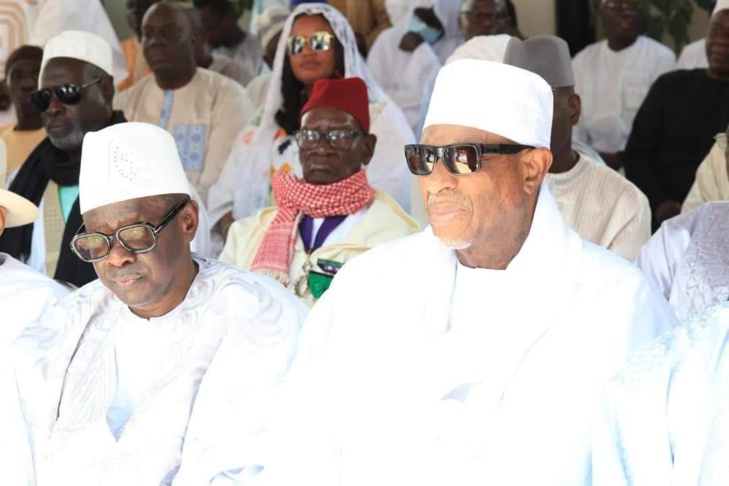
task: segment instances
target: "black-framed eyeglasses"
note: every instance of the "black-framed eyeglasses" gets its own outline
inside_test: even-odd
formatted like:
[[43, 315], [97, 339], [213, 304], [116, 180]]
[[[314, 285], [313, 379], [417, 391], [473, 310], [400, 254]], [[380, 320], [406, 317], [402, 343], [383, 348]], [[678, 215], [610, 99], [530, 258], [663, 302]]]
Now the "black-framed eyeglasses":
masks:
[[331, 147], [336, 149], [345, 150], [350, 148], [355, 138], [366, 134], [360, 131], [349, 129], [319, 130], [303, 129], [295, 132], [294, 136], [299, 147], [304, 150], [308, 150], [313, 149], [318, 146], [322, 138], [326, 139]]
[[82, 90], [96, 83], [100, 82], [102, 78], [98, 77], [89, 82], [80, 86], [72, 83], [68, 83], [63, 85], [47, 88], [33, 92], [30, 96], [30, 101], [40, 112], [44, 112], [49, 108], [53, 94], [61, 103], [68, 105], [73, 105], [78, 104], [81, 100]]
[[487, 144], [466, 143], [462, 144], [455, 144], [441, 147], [419, 144], [405, 145], [405, 155], [409, 170], [415, 175], [424, 176], [431, 174], [438, 159], [442, 159], [449, 172], [456, 175], [466, 175], [476, 173], [482, 167], [482, 156], [488, 154], [515, 154], [527, 149], [533, 149], [533, 146], [514, 144]]
[[72, 250], [81, 260], [91, 263], [103, 260], [108, 256], [115, 240], [129, 253], [137, 254], [149, 252], [156, 246], [159, 232], [167, 226], [191, 200], [185, 199], [173, 208], [157, 226], [147, 222], [141, 222], [119, 228], [114, 234], [108, 235], [101, 233], [82, 233], [84, 225], [80, 227], [70, 244]]
[[324, 31], [320, 31], [312, 34], [308, 39], [303, 36], [290, 36], [287, 40], [287, 50], [290, 55], [298, 55], [302, 53], [308, 40], [312, 51], [320, 52], [323, 51], [328, 51], [331, 47], [331, 41], [334, 36], [334, 34]]

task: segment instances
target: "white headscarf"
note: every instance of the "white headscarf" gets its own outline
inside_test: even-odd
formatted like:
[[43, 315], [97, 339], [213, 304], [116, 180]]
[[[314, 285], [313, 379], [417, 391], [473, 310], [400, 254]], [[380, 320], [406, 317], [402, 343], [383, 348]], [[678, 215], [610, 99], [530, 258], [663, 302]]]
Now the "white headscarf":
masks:
[[269, 148], [274, 136], [279, 127], [275, 120], [275, 115], [283, 107], [283, 96], [281, 90], [283, 65], [286, 54], [286, 44], [296, 18], [301, 15], [321, 15], [326, 19], [343, 48], [344, 68], [344, 77], [358, 77], [364, 80], [368, 88], [369, 99], [372, 104], [386, 97], [385, 93], [371, 75], [365, 61], [358, 52], [355, 34], [346, 18], [337, 10], [327, 4], [315, 4], [300, 4], [289, 17], [284, 27], [278, 44], [274, 61], [270, 86], [264, 107], [260, 125], [256, 133], [252, 146], [262, 142]]

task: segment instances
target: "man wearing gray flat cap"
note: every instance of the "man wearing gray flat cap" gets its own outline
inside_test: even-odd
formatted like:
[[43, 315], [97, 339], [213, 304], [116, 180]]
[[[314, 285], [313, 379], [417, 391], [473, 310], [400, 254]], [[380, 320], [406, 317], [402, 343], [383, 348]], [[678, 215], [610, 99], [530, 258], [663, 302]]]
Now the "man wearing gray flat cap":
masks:
[[609, 168], [573, 148], [572, 141], [572, 132], [580, 117], [581, 107], [580, 97], [575, 92], [575, 82], [567, 42], [555, 36], [535, 36], [524, 41], [514, 38], [510, 41], [505, 54], [504, 63], [523, 68], [541, 76], [551, 86], [554, 97], [554, 111], [551, 138], [551, 148], [554, 158], [546, 180], [566, 223], [584, 239], [604, 247], [632, 261], [641, 247], [650, 238], [650, 210], [647, 198], [636, 186]]

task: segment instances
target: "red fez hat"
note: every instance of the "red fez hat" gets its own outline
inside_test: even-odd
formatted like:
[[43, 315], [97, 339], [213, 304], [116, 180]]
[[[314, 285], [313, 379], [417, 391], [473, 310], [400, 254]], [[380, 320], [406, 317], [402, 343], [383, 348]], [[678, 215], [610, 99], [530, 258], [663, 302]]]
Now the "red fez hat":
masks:
[[369, 109], [369, 99], [366, 85], [363, 80], [357, 77], [352, 78], [322, 79], [315, 81], [310, 97], [301, 111], [301, 118], [307, 112], [316, 108], [335, 108], [349, 113], [358, 121], [364, 132], [369, 133], [370, 124]]

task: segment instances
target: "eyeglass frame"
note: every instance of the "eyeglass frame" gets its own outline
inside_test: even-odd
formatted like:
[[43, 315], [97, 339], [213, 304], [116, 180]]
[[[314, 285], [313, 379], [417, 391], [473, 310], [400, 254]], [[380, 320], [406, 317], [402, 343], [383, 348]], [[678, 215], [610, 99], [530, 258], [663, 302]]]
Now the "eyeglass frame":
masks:
[[[49, 109], [51, 105], [53, 97], [54, 97], [61, 103], [68, 106], [72, 106], [81, 102], [83, 90], [92, 85], [100, 82], [104, 78], [100, 77], [96, 77], [90, 81], [80, 86], [79, 86], [74, 83], [65, 83], [61, 85], [41, 89], [35, 91], [29, 95], [32, 105], [42, 113], [43, 113]], [[72, 87], [70, 86], [78, 88], [78, 94], [79, 96], [78, 100], [70, 103], [62, 101], [55, 90], [67, 87]], [[33, 99], [36, 95], [45, 92], [49, 92], [50, 94], [48, 103], [46, 107], [42, 108], [36, 105]]]
[[[518, 144], [492, 144], [470, 143], [460, 143], [444, 146], [436, 146], [424, 144], [411, 144], [405, 145], [404, 150], [407, 166], [411, 173], [416, 176], [430, 176], [435, 169], [435, 165], [438, 160], [443, 160], [445, 166], [449, 173], [456, 176], [466, 176], [474, 174], [481, 170], [483, 165], [481, 160], [484, 155], [513, 155], [525, 150], [534, 150], [534, 146]], [[477, 166], [476, 170], [466, 173], [456, 172], [452, 166], [454, 162], [450, 162], [445, 158], [446, 150], [459, 147], [467, 147], [474, 148], [476, 152], [476, 162]], [[434, 151], [436, 158], [433, 163], [433, 167], [428, 173], [422, 174], [414, 172], [409, 162], [408, 150], [421, 148], [422, 147], [427, 148]]]
[[[332, 38], [336, 37], [334, 34], [326, 31], [317, 31], [307, 37], [300, 35], [290, 35], [286, 40], [286, 50], [289, 55], [293, 56], [297, 56], [302, 54], [307, 44], [307, 42], [313, 52], [326, 52], [332, 49]], [[327, 43], [326, 48], [320, 49], [314, 49], [311, 39], [321, 34], [327, 38]], [[297, 38], [303, 39], [303, 44], [301, 48], [301, 51], [294, 53], [292, 47], [292, 41]]]
[[[293, 135], [298, 147], [302, 150], [312, 150], [317, 148], [321, 143], [325, 138], [330, 147], [336, 150], [349, 150], [352, 146], [356, 138], [360, 136], [364, 136], [369, 135], [362, 131], [344, 128], [342, 129], [321, 130], [309, 129], [301, 129], [294, 132]], [[340, 148], [333, 145], [330, 137], [333, 132], [348, 132], [349, 135], [346, 139], [350, 140], [348, 146]], [[299, 138], [299, 134], [303, 134], [305, 132], [310, 132], [317, 133], [319, 137], [315, 144], [309, 148], [302, 147]]]
[[[134, 254], [143, 254], [151, 251], [156, 247], [159, 238], [158, 234], [177, 217], [182, 210], [192, 201], [189, 197], [174, 206], [158, 225], [154, 225], [148, 222], [138, 222], [124, 226], [116, 230], [113, 234], [109, 235], [100, 232], [86, 233], [79, 233], [84, 229], [85, 223], [80, 226], [70, 243], [71, 249], [76, 256], [83, 261], [89, 263], [93, 263], [101, 261], [108, 258], [112, 250], [115, 239], [123, 249], [129, 253]], [[129, 249], [119, 237], [119, 233], [138, 226], [142, 226], [149, 229], [152, 233], [153, 237], [153, 243], [149, 248], [141, 250]], [[88, 260], [82, 257], [73, 244], [80, 239], [90, 236], [101, 236], [106, 240], [108, 249], [106, 254], [102, 257], [94, 259]]]

